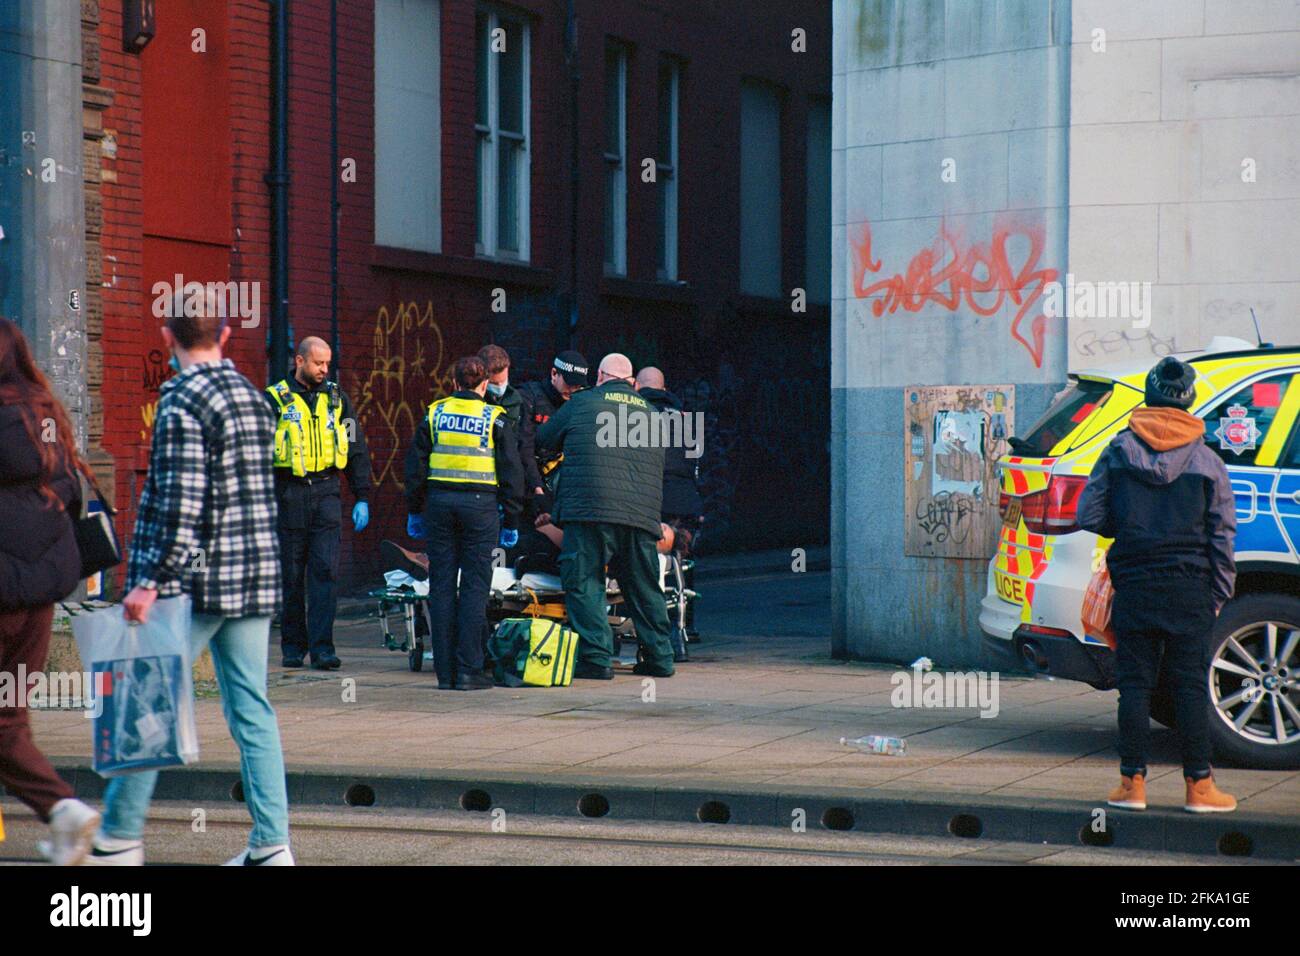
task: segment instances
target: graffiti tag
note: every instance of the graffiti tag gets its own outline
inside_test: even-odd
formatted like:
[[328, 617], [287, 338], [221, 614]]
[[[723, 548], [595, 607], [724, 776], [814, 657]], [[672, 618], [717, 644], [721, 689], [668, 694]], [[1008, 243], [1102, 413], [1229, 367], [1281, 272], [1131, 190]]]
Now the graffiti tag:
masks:
[[944, 491], [918, 502], [915, 515], [921, 528], [938, 544], [950, 540], [956, 543], [964, 542], [969, 534], [977, 508], [975, 500], [968, 495]]
[[[1046, 286], [1057, 279], [1059, 270], [1039, 267], [1045, 244], [1042, 228], [1022, 225], [998, 227], [987, 244], [967, 244], [945, 225], [934, 243], [913, 256], [905, 270], [867, 284], [869, 279], [882, 271], [882, 261], [873, 258], [870, 224], [864, 222], [859, 240], [852, 242], [854, 295], [858, 298], [876, 297], [872, 305], [874, 315], [894, 314], [899, 308], [915, 313], [931, 302], [952, 313], [964, 306], [981, 317], [997, 314], [1008, 300], [1018, 307], [1010, 326], [1011, 337], [1028, 351], [1036, 367], [1042, 366], [1047, 318], [1035, 306], [1042, 297]], [[1013, 265], [1009, 244], [1020, 245], [1027, 241], [1028, 247], [1018, 268]], [[1029, 318], [1027, 334], [1021, 325]]]

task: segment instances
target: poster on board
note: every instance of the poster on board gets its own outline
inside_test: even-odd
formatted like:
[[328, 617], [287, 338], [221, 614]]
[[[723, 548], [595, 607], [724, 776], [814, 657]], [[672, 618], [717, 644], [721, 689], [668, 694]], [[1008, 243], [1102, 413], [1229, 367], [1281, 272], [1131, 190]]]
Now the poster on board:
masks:
[[973, 385], [969, 386], [912, 386], [904, 389], [905, 528], [904, 547], [906, 556], [988, 559], [996, 547], [1000, 519], [998, 513], [999, 481], [997, 462], [1009, 449], [1008, 441], [1014, 430], [1015, 389], [1013, 385]]

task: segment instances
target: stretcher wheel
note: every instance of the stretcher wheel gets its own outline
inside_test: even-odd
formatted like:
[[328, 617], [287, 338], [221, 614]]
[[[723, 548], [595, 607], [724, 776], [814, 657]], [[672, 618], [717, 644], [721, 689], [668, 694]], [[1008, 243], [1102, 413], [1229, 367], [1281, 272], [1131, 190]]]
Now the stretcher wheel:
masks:
[[408, 654], [409, 669], [413, 672], [419, 672], [423, 670], [424, 646], [422, 642], [416, 642]]

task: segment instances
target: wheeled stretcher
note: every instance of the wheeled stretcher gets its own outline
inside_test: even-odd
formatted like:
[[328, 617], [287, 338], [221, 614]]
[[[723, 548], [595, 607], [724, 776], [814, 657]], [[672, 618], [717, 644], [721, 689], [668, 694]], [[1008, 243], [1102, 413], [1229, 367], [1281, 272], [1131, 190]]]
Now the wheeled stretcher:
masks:
[[[399, 569], [386, 573], [386, 586], [371, 590], [368, 595], [376, 601], [383, 648], [407, 653], [409, 670], [421, 671], [427, 658], [426, 641], [431, 631], [427, 599], [428, 584]], [[563, 587], [559, 574], [494, 566], [487, 608], [488, 632], [483, 635], [485, 643], [491, 630], [505, 618], [536, 616], [567, 623]], [[675, 651], [686, 654], [686, 611], [698, 595], [685, 585], [685, 573], [692, 565], [692, 560], [672, 552], [660, 555], [660, 585], [664, 592]], [[624, 644], [636, 644], [635, 630], [631, 620], [622, 612], [623, 599], [615, 579], [608, 578], [606, 584], [609, 621], [615, 636], [616, 656], [622, 663], [634, 663], [624, 656]]]

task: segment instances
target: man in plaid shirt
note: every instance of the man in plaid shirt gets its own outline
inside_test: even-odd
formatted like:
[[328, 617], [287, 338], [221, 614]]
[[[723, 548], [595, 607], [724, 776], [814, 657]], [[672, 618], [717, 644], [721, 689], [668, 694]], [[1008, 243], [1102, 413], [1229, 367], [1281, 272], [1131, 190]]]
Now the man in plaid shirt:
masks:
[[[234, 865], [291, 865], [284, 765], [276, 716], [267, 696], [267, 663], [270, 622], [280, 603], [280, 572], [272, 459], [275, 421], [261, 393], [220, 353], [231, 333], [209, 297], [201, 316], [172, 315], [161, 333], [180, 371], [161, 387], [154, 428], [149, 471], [139, 505], [128, 568], [125, 618], [144, 623], [155, 600], [185, 593], [192, 598], [191, 649], [194, 659], [210, 645], [229, 729], [241, 752], [242, 783], [254, 824], [248, 849], [229, 862]], [[146, 772], [113, 778], [107, 790], [103, 826], [86, 864], [143, 864], [142, 831], [158, 773]]]

